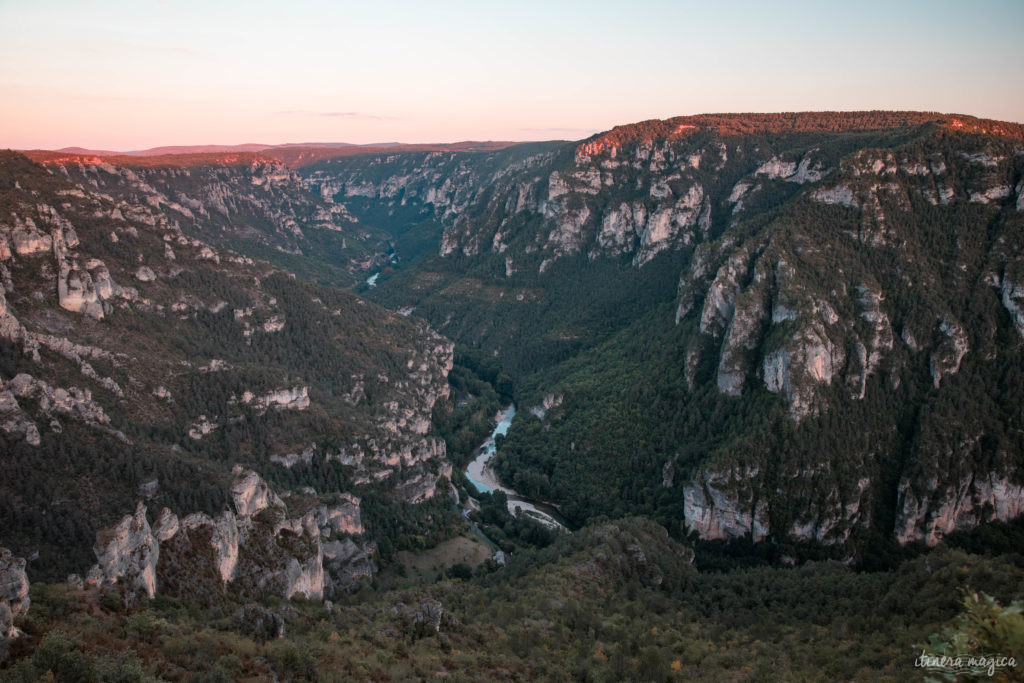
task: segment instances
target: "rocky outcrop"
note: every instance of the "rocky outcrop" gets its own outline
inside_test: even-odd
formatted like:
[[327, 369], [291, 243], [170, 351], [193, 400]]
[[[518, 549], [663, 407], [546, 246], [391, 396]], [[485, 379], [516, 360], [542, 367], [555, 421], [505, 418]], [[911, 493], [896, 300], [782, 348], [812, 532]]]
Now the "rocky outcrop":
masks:
[[25, 398], [35, 401], [41, 414], [47, 416], [58, 414], [73, 418], [92, 426], [107, 428], [111, 420], [100, 405], [94, 401], [90, 390], [73, 387], [66, 389], [52, 386], [25, 373], [20, 373], [0, 387], [0, 418], [7, 414], [7, 423], [12, 422], [11, 428], [3, 427], [7, 431], [19, 431], [25, 435], [27, 441], [38, 445], [38, 430], [33, 430], [27, 417], [22, 417], [16, 399]]
[[735, 298], [731, 317], [722, 345], [717, 374], [717, 383], [720, 392], [734, 397], [741, 394], [745, 378], [751, 370], [750, 355], [760, 342], [768, 302], [766, 288], [758, 285], [767, 282], [765, 274], [757, 271], [751, 286], [734, 296]]
[[706, 293], [700, 319], [700, 332], [718, 338], [734, 317], [736, 296], [745, 281], [752, 254], [746, 250], [742, 250], [730, 256], [718, 270]]
[[749, 535], [755, 542], [767, 537], [769, 530], [767, 501], [750, 496], [749, 482], [758, 477], [759, 472], [755, 469], [734, 469], [721, 472], [708, 471], [697, 476], [683, 488], [684, 520], [687, 530], [696, 533], [703, 539], [721, 539], [740, 538]]
[[144, 593], [151, 598], [160, 590], [182, 595], [209, 586], [229, 587], [247, 598], [275, 594], [288, 599], [297, 596], [318, 600], [333, 589], [343, 590], [376, 571], [371, 558], [376, 546], [353, 539], [363, 533], [358, 498], [342, 493], [334, 503], [315, 506], [299, 518], [288, 518], [285, 504], [254, 471], [237, 469], [231, 489], [235, 510], [225, 511], [215, 518], [203, 513], [193, 513], [180, 519], [165, 507], [151, 528], [147, 521], [145, 506], [140, 502], [134, 515], [127, 516], [116, 526], [99, 534], [95, 550], [99, 563], [89, 574], [93, 585], [119, 586], [128, 594]]
[[163, 508], [160, 515], [151, 528], [153, 536], [158, 542], [163, 542], [173, 537], [180, 531], [181, 527], [180, 521], [176, 515], [167, 508]]
[[1020, 336], [1024, 339], [1024, 282], [1014, 282], [1008, 277], [1004, 277], [1001, 286], [1001, 301], [1004, 307], [1010, 315], [1013, 322]]
[[[871, 479], [863, 476], [853, 485], [843, 484], [826, 462], [812, 469], [796, 469], [787, 473], [785, 479], [791, 488], [812, 492], [803, 499], [797, 516], [785, 528], [771, 528], [765, 482], [759, 470], [752, 467], [736, 467], [719, 470], [704, 470], [683, 487], [684, 523], [688, 531], [696, 533], [703, 539], [735, 539], [748, 537], [755, 541], [763, 540], [770, 534], [795, 541], [842, 546], [856, 527], [867, 525], [870, 519]], [[669, 473], [674, 462], [668, 461], [663, 485], [670, 485]]]
[[269, 460], [286, 468], [290, 468], [300, 463], [308, 464], [312, 463], [316, 448], [316, 444], [312, 444], [300, 453], [292, 452], [281, 455], [271, 455]]
[[[225, 511], [216, 520], [203, 513], [192, 513], [181, 520], [178, 530], [188, 539], [195, 537], [205, 539], [212, 553], [212, 567], [221, 581], [225, 583], [234, 580], [239, 558], [240, 535], [239, 520], [232, 511]], [[166, 535], [165, 542], [174, 539], [178, 534]], [[193, 569], [198, 573], [204, 569], [208, 571], [211, 567]], [[186, 539], [186, 545], [190, 544]]]
[[359, 498], [345, 493], [337, 495], [337, 500], [330, 505], [322, 505], [314, 509], [315, 521], [317, 526], [325, 537], [329, 537], [333, 534], [340, 535], [358, 536], [364, 533], [361, 517]]
[[297, 387], [289, 389], [279, 389], [258, 397], [249, 391], [244, 392], [238, 401], [263, 412], [271, 408], [278, 410], [304, 410], [311, 406], [307, 387]]
[[217, 424], [212, 422], [204, 415], [200, 415], [196, 421], [189, 426], [187, 432], [189, 437], [195, 440], [199, 440], [211, 433], [217, 428]]
[[755, 172], [755, 176], [764, 176], [770, 179], [781, 179], [791, 182], [801, 184], [818, 182], [827, 172], [820, 162], [816, 162], [813, 157], [820, 150], [814, 149], [806, 153], [799, 162], [791, 161], [784, 161], [777, 157], [773, 157], [759, 166]]
[[236, 468], [236, 477], [231, 488], [231, 493], [236, 511], [241, 516], [254, 516], [269, 507], [284, 509], [285, 505], [279, 496], [271, 491], [265, 481], [254, 472]]
[[109, 585], [122, 584], [129, 592], [142, 591], [150, 598], [155, 596], [157, 587], [156, 568], [159, 557], [159, 542], [154, 538], [146, 516], [147, 508], [140, 502], [134, 515], [127, 516], [117, 525], [111, 529], [99, 532], [94, 550], [99, 563], [90, 572], [90, 581]]
[[152, 269], [143, 265], [138, 268], [135, 272], [135, 278], [142, 282], [150, 282], [156, 279], [156, 275]]
[[[0, 390], [0, 429], [9, 434], [22, 436], [29, 445], [38, 446], [41, 442], [41, 437], [37, 426], [21, 408], [14, 394], [9, 390]], [[4, 383], [0, 378], [0, 388]]]
[[882, 306], [884, 298], [880, 292], [873, 288], [862, 284], [857, 287], [860, 318], [868, 324], [868, 332], [863, 338], [857, 336], [854, 343], [857, 355], [850, 359], [851, 365], [847, 372], [847, 382], [851, 387], [856, 398], [864, 400], [868, 378], [876, 372], [883, 359], [892, 351], [895, 337], [889, 319]]
[[930, 360], [930, 371], [935, 387], [939, 387], [943, 377], [954, 374], [959, 370], [961, 362], [969, 349], [968, 339], [965, 331], [961, 325], [945, 315], [939, 322], [939, 330], [941, 334], [941, 341], [932, 354]]
[[859, 207], [860, 203], [855, 196], [853, 191], [850, 187], [841, 184], [828, 188], [819, 188], [810, 194], [811, 198], [817, 201], [827, 204], [835, 204], [847, 207]]
[[969, 530], [982, 523], [995, 520], [1008, 521], [1024, 514], [1024, 486], [1005, 475], [990, 472], [986, 474], [968, 474], [948, 484], [940, 484], [936, 477], [914, 482], [904, 478], [899, 487], [898, 512], [894, 532], [899, 543], [922, 542], [933, 547], [947, 534], [959, 530]]
[[798, 420], [816, 411], [815, 398], [820, 387], [829, 387], [845, 360], [843, 350], [834, 345], [823, 325], [817, 322], [808, 326], [800, 328], [784, 347], [766, 353], [763, 357], [762, 368], [765, 387], [774, 393], [783, 393], [788, 400], [792, 416]]
[[639, 233], [640, 241], [639, 250], [633, 262], [638, 267], [647, 263], [659, 253], [670, 248], [684, 246], [693, 242], [694, 235], [691, 229], [697, 225], [701, 210], [705, 205], [704, 191], [701, 185], [695, 184], [689, 187], [685, 195], [680, 197], [671, 205], [663, 205], [650, 214]]
[[30, 605], [29, 592], [29, 582], [25, 569], [26, 562], [24, 558], [16, 557], [7, 548], [0, 548], [0, 639], [17, 637], [22, 634], [15, 624], [26, 616]]
[[540, 404], [528, 408], [528, 412], [539, 419], [543, 420], [550, 411], [562, 405], [565, 396], [561, 394], [546, 394], [543, 398]]

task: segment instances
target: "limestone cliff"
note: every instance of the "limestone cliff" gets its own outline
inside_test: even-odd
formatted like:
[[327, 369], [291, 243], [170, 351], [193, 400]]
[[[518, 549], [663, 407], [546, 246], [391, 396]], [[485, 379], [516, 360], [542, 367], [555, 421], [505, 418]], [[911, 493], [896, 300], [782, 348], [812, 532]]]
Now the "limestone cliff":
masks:
[[289, 518], [285, 504], [254, 471], [238, 468], [231, 489], [235, 507], [214, 518], [199, 512], [180, 518], [165, 507], [151, 528], [147, 520], [147, 508], [140, 502], [134, 515], [126, 516], [117, 526], [99, 533], [95, 549], [98, 564], [89, 572], [88, 581], [91, 585], [117, 587], [127, 594], [197, 596], [208, 590], [231, 590], [244, 599], [272, 595], [321, 599], [335, 590], [344, 590], [376, 571], [371, 558], [376, 546], [363, 538], [358, 498], [343, 494], [339, 504], [325, 504], [312, 507], [299, 517]]

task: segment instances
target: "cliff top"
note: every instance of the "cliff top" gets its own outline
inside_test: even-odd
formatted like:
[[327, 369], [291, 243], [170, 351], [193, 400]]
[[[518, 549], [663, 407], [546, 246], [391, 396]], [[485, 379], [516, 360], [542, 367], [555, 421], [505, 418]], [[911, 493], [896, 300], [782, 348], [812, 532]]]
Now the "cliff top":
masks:
[[646, 141], [682, 138], [701, 130], [713, 130], [722, 135], [774, 134], [799, 132], [830, 133], [901, 129], [933, 124], [948, 130], [1000, 136], [1020, 140], [1024, 139], [1024, 124], [983, 119], [967, 115], [909, 111], [876, 111], [835, 112], [725, 113], [682, 116], [661, 120], [656, 119], [614, 127], [609, 131], [597, 134], [583, 143], [584, 147], [594, 150]]

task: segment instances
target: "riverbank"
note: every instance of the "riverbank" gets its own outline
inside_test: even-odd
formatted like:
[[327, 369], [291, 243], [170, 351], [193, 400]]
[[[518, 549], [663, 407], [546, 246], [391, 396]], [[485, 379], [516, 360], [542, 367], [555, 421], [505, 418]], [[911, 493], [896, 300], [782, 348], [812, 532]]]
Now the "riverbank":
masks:
[[551, 514], [541, 509], [532, 501], [525, 498], [512, 489], [502, 484], [490, 464], [496, 453], [495, 439], [497, 435], [506, 435], [516, 413], [515, 404], [510, 404], [507, 408], [496, 413], [497, 425], [485, 441], [479, 447], [477, 455], [467, 468], [466, 476], [479, 493], [491, 493], [501, 490], [508, 498], [507, 508], [511, 515], [515, 515], [520, 511], [550, 528], [566, 531], [565, 525]]

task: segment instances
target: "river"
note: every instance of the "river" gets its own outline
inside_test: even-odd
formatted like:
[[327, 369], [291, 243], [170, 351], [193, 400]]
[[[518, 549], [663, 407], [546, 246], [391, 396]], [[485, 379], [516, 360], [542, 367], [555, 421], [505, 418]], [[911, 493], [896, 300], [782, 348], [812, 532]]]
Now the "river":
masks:
[[554, 516], [558, 514], [554, 510], [544, 511], [545, 505], [531, 501], [501, 483], [496, 474], [490, 466], [490, 462], [496, 453], [495, 436], [506, 435], [516, 413], [515, 404], [511, 404], [497, 414], [497, 425], [488, 437], [478, 449], [478, 454], [467, 468], [466, 476], [480, 493], [491, 493], [497, 490], [503, 491], [508, 496], [508, 510], [514, 516], [518, 510], [548, 527], [566, 531], [565, 525]]

